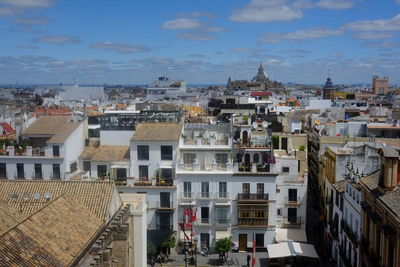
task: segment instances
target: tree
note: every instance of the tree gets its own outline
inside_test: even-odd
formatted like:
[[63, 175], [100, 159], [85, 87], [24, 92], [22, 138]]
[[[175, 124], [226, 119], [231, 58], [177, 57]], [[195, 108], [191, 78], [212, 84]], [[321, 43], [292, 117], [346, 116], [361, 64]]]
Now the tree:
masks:
[[172, 235], [168, 237], [161, 245], [161, 247], [169, 253], [170, 253], [170, 249], [175, 247], [176, 243], [176, 240], [174, 235]]
[[219, 239], [216, 243], [216, 249], [219, 253], [224, 255], [228, 252], [230, 251], [232, 242], [232, 238], [231, 237], [227, 237], [225, 238]]
[[150, 241], [148, 241], [147, 246], [147, 255], [148, 259], [150, 259], [154, 256], [155, 256], [157, 251], [155, 250], [157, 250], [154, 244]]

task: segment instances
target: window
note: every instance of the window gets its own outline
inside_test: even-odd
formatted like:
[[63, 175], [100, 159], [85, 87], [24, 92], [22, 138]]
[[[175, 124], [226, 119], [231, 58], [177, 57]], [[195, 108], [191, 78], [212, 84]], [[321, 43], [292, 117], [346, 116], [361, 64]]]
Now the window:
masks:
[[172, 228], [172, 215], [171, 217], [169, 213], [165, 213], [159, 212], [161, 213], [157, 213], [157, 229], [160, 230], [171, 230]]
[[286, 137], [282, 137], [281, 140], [282, 144], [281, 145], [281, 149], [283, 150], [287, 150], [288, 148], [288, 138]]
[[208, 224], [209, 222], [209, 207], [201, 207], [201, 223], [203, 223]]
[[165, 208], [171, 208], [170, 197], [170, 193], [168, 192], [160, 192], [160, 207]]
[[35, 178], [36, 179], [42, 179], [42, 164], [34, 164]]
[[209, 192], [209, 182], [202, 182], [201, 185], [201, 197], [204, 198], [208, 198], [210, 193]]
[[201, 233], [200, 236], [200, 244], [202, 249], [205, 248], [209, 248], [210, 241], [210, 237], [209, 233]]
[[146, 165], [140, 165], [139, 168], [139, 177], [140, 181], [147, 181], [149, 180], [148, 173], [148, 166]]
[[257, 198], [263, 198], [264, 194], [264, 184], [262, 183], [257, 183]]
[[277, 209], [277, 215], [280, 216], [281, 216], [281, 209], [279, 209], [281, 208]]
[[242, 186], [242, 194], [247, 195], [251, 194], [250, 193], [250, 183], [243, 183]]
[[217, 224], [225, 224], [229, 223], [229, 215], [228, 217], [229, 211], [229, 207], [217, 207], [215, 208], [216, 216], [215, 214]]
[[70, 172], [72, 173], [76, 171], [77, 171], [78, 166], [77, 162], [74, 162], [70, 164]]
[[219, 198], [227, 198], [227, 182], [219, 182]]
[[168, 180], [172, 179], [172, 173], [173, 169], [171, 168], [162, 168], [161, 171], [161, 176], [164, 180]]
[[264, 234], [257, 234], [255, 235], [256, 247], [264, 247]]
[[86, 171], [91, 171], [91, 162], [89, 161], [83, 161], [83, 170]]
[[17, 163], [17, 178], [25, 178], [24, 168], [24, 164], [21, 163]]
[[253, 162], [255, 163], [259, 163], [259, 154], [257, 153], [256, 152], [253, 156]]
[[291, 202], [297, 202], [297, 189], [288, 189], [288, 196], [289, 196], [288, 200]]
[[190, 197], [192, 196], [191, 189], [191, 182], [184, 182], [184, 197]]
[[3, 179], [7, 178], [6, 163], [0, 163], [0, 178]]
[[60, 169], [60, 164], [53, 164], [52, 168], [53, 170], [53, 177], [51, 178], [55, 179], [59, 179], [61, 178]]
[[226, 164], [228, 160], [228, 154], [226, 153], [216, 153], [215, 155], [215, 159], [217, 164]]
[[183, 156], [184, 160], [184, 164], [186, 165], [190, 165], [194, 163], [196, 159], [196, 153], [184, 153]]
[[287, 173], [289, 172], [290, 168], [288, 167], [282, 167], [282, 172]]
[[288, 222], [295, 223], [297, 222], [297, 209], [295, 208], [288, 208]]
[[53, 156], [55, 157], [59, 157], [60, 155], [59, 146], [57, 145], [53, 145]]
[[126, 180], [127, 174], [127, 169], [125, 168], [117, 168], [116, 171], [116, 179], [119, 180]]
[[137, 145], [137, 154], [138, 160], [149, 160], [149, 146], [147, 145]]
[[161, 160], [173, 160], [173, 147], [171, 146], [161, 146]]
[[98, 177], [103, 177], [107, 176], [107, 166], [105, 165], [97, 165], [97, 171]]
[[301, 170], [301, 162], [302, 161], [298, 160], [298, 172], [302, 171]]

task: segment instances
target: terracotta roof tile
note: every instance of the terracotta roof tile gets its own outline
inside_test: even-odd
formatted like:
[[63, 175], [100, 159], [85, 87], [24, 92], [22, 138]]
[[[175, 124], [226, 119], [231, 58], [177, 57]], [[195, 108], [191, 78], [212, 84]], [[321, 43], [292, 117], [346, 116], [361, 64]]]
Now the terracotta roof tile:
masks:
[[141, 123], [137, 125], [135, 133], [131, 140], [138, 141], [178, 141], [182, 130], [182, 124], [178, 123]]
[[2, 201], [0, 201], [0, 235], [2, 234], [11, 227], [15, 225], [19, 222], [23, 220], [26, 216], [21, 213], [18, 209], [9, 205], [8, 205]]
[[[90, 210], [94, 214], [101, 219], [104, 220], [108, 219], [110, 207], [113, 195], [117, 191], [113, 182], [72, 181], [49, 181], [27, 180], [0, 180], [0, 200], [4, 201], [6, 204], [18, 209], [25, 215], [30, 215], [48, 203], [48, 201], [45, 196], [46, 193], [51, 194], [50, 200], [58, 197], [66, 193], [72, 196], [79, 202]], [[12, 194], [16, 196], [16, 199], [11, 198]], [[28, 199], [24, 200], [24, 193]], [[35, 194], [39, 197], [35, 200]]]
[[85, 247], [93, 241], [96, 233], [103, 223], [99, 218], [92, 213], [92, 212], [69, 195], [64, 195], [48, 203], [29, 217], [5, 233], [0, 238], [0, 266], [71, 266], [74, 260]]
[[110, 162], [125, 161], [129, 161], [130, 159], [129, 150], [129, 146], [117, 146], [105, 145], [101, 145], [98, 147], [86, 147], [80, 156], [80, 158], [88, 158], [92, 160], [90, 161], [97, 162]]

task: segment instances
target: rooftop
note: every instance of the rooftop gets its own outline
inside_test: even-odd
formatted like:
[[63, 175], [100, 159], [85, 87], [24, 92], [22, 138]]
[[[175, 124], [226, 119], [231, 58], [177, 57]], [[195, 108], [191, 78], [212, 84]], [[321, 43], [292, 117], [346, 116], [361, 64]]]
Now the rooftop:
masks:
[[333, 184], [333, 186], [339, 193], [343, 193], [345, 189], [344, 184], [345, 186], [345, 180], [342, 180], [338, 182]]
[[0, 235], [2, 234], [11, 227], [13, 226], [24, 219], [26, 217], [16, 208], [8, 205], [2, 201], [0, 201]]
[[387, 192], [383, 195], [380, 198], [385, 205], [390, 209], [398, 216], [400, 216], [400, 188], [397, 188], [392, 191], [388, 192]]
[[178, 141], [180, 137], [182, 126], [180, 123], [141, 123], [137, 125], [135, 133], [131, 140], [136, 141]]
[[47, 136], [51, 136], [47, 143], [61, 143], [65, 141], [75, 130], [80, 124], [80, 122], [71, 122], [69, 116], [45, 116], [39, 118], [28, 127], [23, 133], [23, 135], [27, 136], [31, 135], [36, 136], [40, 135]]
[[72, 266], [75, 260], [83, 249], [94, 239], [95, 235], [102, 224], [102, 220], [97, 217], [86, 207], [68, 195], [63, 195], [48, 203], [30, 216], [9, 230], [0, 237], [0, 266]]
[[110, 162], [125, 161], [129, 161], [130, 158], [129, 153], [129, 146], [117, 146], [105, 145], [101, 145], [98, 147], [85, 147], [84, 151], [81, 153], [80, 158], [87, 158], [94, 162]]
[[29, 216], [44, 206], [50, 201], [64, 194], [68, 194], [75, 198], [80, 203], [91, 211], [94, 215], [103, 220], [108, 219], [109, 212], [113, 195], [117, 191], [113, 182], [71, 181], [51, 181], [29, 180], [0, 180], [0, 199], [8, 205], [20, 210], [25, 215]]

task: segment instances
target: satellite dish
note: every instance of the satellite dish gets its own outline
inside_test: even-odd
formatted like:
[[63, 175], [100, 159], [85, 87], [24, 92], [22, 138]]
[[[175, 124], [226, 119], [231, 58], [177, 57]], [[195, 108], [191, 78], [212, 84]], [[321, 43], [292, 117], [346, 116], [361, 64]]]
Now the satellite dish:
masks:
[[50, 199], [52, 195], [50, 194], [52, 193], [46, 192], [44, 195], [45, 199], [48, 200]]
[[262, 124], [264, 128], [268, 128], [269, 125], [267, 121], [263, 121]]
[[257, 122], [253, 122], [252, 124], [252, 128], [257, 129], [258, 123]]
[[18, 199], [18, 195], [16, 194], [12, 194], [11, 197], [12, 200], [16, 201]]
[[40, 198], [40, 194], [39, 193], [35, 193], [33, 197], [35, 201], [36, 200], [39, 200]]

